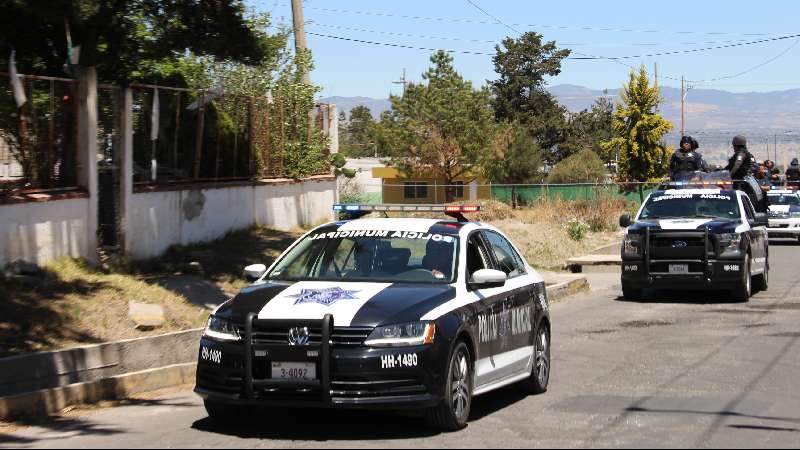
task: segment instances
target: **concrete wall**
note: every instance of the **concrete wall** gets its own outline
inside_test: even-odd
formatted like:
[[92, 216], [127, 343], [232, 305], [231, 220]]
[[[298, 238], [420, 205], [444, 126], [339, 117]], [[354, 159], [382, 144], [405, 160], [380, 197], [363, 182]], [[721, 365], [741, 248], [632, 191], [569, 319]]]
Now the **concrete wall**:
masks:
[[0, 267], [15, 260], [21, 259], [41, 265], [63, 256], [79, 257], [89, 259], [94, 252], [87, 240], [88, 233], [89, 199], [79, 199], [0, 205]]
[[233, 230], [243, 229], [256, 224], [282, 230], [314, 225], [332, 219], [331, 206], [335, 203], [336, 183], [332, 177], [323, 177], [318, 179], [299, 182], [290, 181], [221, 188], [158, 192], [134, 193], [126, 206], [126, 224], [125, 228], [126, 254], [133, 259], [144, 259], [158, 256], [175, 244], [186, 245], [214, 240]]

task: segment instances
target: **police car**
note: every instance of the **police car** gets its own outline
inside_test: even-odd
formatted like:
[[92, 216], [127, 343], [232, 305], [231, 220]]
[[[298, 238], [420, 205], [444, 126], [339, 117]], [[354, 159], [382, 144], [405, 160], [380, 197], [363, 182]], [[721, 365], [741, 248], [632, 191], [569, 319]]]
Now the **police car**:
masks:
[[739, 190], [734, 190], [732, 185], [701, 183], [696, 185], [675, 183], [655, 192], [648, 197], [633, 221], [627, 214], [620, 219], [620, 225], [627, 229], [622, 246], [622, 284], [624, 298], [634, 300], [641, 298], [645, 289], [694, 290], [709, 290], [730, 291], [736, 301], [745, 302], [749, 300], [754, 290], [767, 290], [769, 280], [769, 243], [767, 233], [767, 214], [758, 213], [749, 195]]
[[431, 425], [443, 430], [458, 430], [466, 425], [473, 397], [516, 383], [532, 394], [544, 393], [549, 385], [551, 324], [544, 282], [503, 233], [491, 226], [467, 221], [462, 214], [479, 211], [479, 207], [336, 205], [335, 210], [359, 217], [374, 211], [444, 212], [458, 220], [358, 218], [320, 226], [299, 239], [269, 268], [253, 265], [245, 270], [258, 281], [212, 313], [201, 341], [195, 393], [203, 397], [208, 414], [214, 419], [228, 420], [251, 407], [289, 408], [294, 407], [407, 409], [424, 410]]
[[770, 238], [791, 238], [800, 240], [800, 194], [792, 190], [773, 190], [768, 193], [769, 205], [769, 225], [768, 232]]

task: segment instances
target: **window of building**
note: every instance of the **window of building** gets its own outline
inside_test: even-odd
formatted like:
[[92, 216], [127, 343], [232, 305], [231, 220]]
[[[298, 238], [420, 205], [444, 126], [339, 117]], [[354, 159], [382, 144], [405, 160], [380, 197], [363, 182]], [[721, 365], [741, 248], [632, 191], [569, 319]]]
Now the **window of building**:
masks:
[[428, 187], [427, 183], [423, 182], [404, 182], [404, 197], [407, 199], [424, 199], [428, 197]]

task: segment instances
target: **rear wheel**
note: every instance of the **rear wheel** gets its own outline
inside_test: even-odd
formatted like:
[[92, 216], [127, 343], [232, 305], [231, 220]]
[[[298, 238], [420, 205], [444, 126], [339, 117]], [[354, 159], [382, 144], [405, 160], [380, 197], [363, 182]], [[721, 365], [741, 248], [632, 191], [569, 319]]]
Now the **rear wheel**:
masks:
[[469, 350], [464, 342], [459, 342], [456, 346], [451, 357], [444, 385], [444, 399], [438, 406], [428, 411], [427, 420], [430, 426], [436, 429], [444, 431], [457, 431], [466, 427], [471, 408], [473, 382], [472, 363]]
[[760, 292], [764, 292], [768, 291], [769, 287], [769, 275], [770, 269], [768, 261], [765, 266], [765, 270], [763, 274], [757, 275], [754, 279], [754, 287], [755, 291]]
[[742, 276], [738, 286], [732, 292], [734, 301], [744, 303], [749, 302], [752, 292], [752, 282], [753, 278], [751, 272], [752, 262], [752, 258], [748, 255], [742, 266]]
[[550, 334], [549, 329], [545, 326], [541, 326], [536, 338], [533, 367], [531, 375], [522, 385], [525, 391], [530, 394], [536, 395], [545, 393], [548, 388], [551, 370], [550, 347]]

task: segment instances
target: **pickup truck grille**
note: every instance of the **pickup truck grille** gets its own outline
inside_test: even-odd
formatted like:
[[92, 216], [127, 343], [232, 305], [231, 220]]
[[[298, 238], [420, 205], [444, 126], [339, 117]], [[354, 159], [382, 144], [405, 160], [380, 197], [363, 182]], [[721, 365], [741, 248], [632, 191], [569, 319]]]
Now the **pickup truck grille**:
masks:
[[706, 236], [705, 232], [699, 233], [663, 233], [653, 232], [650, 237], [650, 258], [656, 260], [704, 260], [706, 253], [714, 251], [713, 236], [709, 236], [709, 242], [706, 246]]

